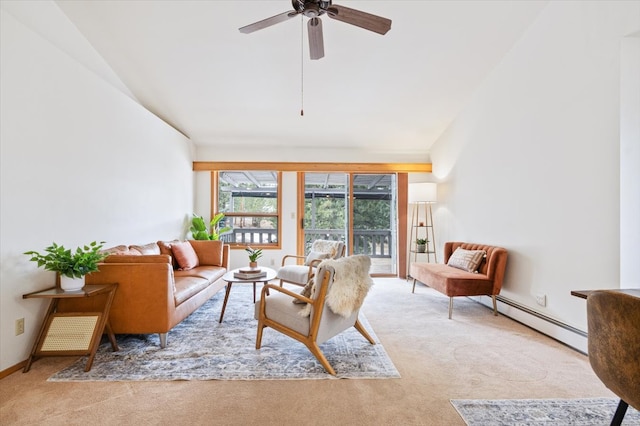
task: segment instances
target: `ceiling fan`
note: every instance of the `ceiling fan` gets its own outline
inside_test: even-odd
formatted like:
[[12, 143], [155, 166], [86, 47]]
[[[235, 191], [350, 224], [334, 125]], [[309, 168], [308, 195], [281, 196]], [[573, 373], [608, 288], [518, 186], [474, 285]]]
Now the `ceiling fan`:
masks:
[[322, 27], [320, 16], [326, 13], [330, 18], [363, 28], [383, 35], [387, 33], [391, 27], [392, 20], [339, 5], [334, 5], [331, 0], [291, 0], [294, 10], [282, 13], [240, 28], [239, 31], [246, 34], [254, 32], [287, 20], [301, 14], [309, 18], [308, 27], [310, 50], [310, 55], [312, 60], [316, 60], [324, 57], [324, 49]]

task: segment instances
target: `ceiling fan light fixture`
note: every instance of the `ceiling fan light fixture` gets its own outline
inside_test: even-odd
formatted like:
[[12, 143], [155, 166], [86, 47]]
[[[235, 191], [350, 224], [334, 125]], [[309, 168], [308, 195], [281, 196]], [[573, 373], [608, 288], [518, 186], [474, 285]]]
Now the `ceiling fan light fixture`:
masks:
[[312, 19], [317, 17], [323, 13], [325, 11], [321, 11], [319, 5], [317, 4], [310, 4], [305, 7], [305, 8], [302, 13], [307, 17]]

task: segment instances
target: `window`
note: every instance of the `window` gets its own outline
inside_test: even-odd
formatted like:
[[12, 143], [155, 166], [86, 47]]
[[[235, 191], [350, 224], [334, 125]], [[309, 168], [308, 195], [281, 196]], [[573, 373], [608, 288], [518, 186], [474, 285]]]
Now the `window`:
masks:
[[273, 247], [279, 248], [280, 232], [279, 228], [281, 199], [280, 194], [281, 173], [276, 171], [219, 171], [217, 175], [217, 211], [225, 214], [224, 224], [233, 228], [229, 233], [224, 234], [221, 238], [232, 246]]

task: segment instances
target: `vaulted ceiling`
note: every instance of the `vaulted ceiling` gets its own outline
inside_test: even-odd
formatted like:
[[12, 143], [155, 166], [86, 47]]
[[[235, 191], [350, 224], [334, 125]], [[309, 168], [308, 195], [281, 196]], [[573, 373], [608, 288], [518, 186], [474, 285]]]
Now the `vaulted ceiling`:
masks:
[[404, 152], [426, 152], [471, 98], [474, 92], [528, 28], [545, 6], [544, 1], [419, 1], [337, 0], [333, 3], [390, 18], [392, 22], [391, 30], [384, 36], [323, 16], [325, 58], [310, 61], [305, 17], [300, 16], [250, 34], [239, 33], [240, 27], [292, 9], [290, 0], [223, 1], [217, 0], [128, 0], [58, 0], [57, 4], [143, 105], [188, 136], [198, 145], [255, 146], [264, 143], [284, 147], [307, 147], [392, 148]]

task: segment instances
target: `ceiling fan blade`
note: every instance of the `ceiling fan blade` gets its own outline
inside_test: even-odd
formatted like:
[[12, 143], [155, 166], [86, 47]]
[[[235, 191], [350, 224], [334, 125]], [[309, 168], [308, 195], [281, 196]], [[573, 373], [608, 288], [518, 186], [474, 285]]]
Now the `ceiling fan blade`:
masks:
[[322, 22], [320, 18], [315, 17], [308, 20], [308, 26], [309, 44], [310, 52], [310, 56], [312, 60], [321, 59], [324, 55], [323, 33], [322, 28]]
[[383, 35], [387, 33], [390, 30], [392, 21], [389, 19], [350, 8], [344, 6], [332, 5], [327, 10], [329, 17], [340, 21], [366, 29]]
[[248, 34], [268, 27], [287, 20], [292, 18], [299, 14], [295, 10], [291, 10], [254, 23], [240, 28], [239, 29], [240, 33]]

